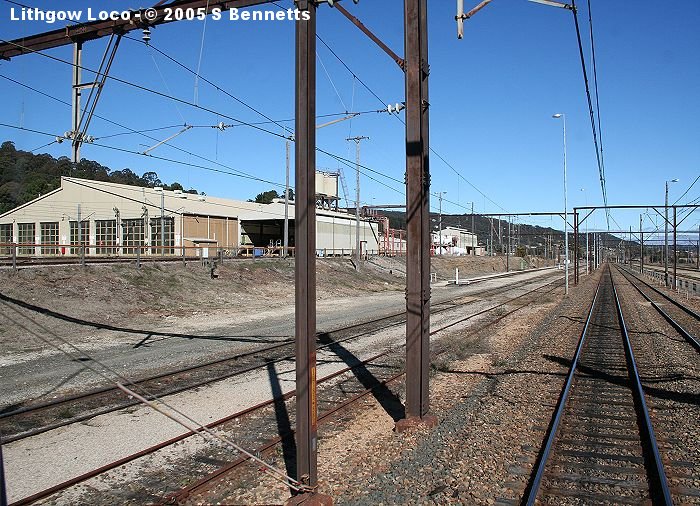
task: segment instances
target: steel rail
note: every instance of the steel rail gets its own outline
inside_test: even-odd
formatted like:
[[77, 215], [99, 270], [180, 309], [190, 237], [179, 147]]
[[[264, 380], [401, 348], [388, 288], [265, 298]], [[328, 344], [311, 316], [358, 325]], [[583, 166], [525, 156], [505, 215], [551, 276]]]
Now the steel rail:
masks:
[[[192, 492], [200, 488], [246, 461], [247, 457], [240, 457], [237, 460], [229, 464], [198, 480], [194, 483], [185, 487], [176, 493], [168, 495], [166, 498], [170, 503], [183, 501], [192, 494]], [[369, 393], [376, 388], [394, 381], [404, 375], [406, 371], [402, 371], [396, 375], [361, 393], [355, 398], [348, 399], [320, 417], [319, 420], [322, 420]], [[497, 323], [509, 315], [527, 306], [529, 304], [523, 304], [484, 326], [480, 327], [469, 334], [482, 331], [487, 328]], [[267, 450], [279, 442], [285, 437], [294, 433], [294, 429], [289, 433], [275, 438], [257, 450], [260, 452]], [[548, 293], [558, 288], [560, 284], [564, 283], [560, 280], [556, 280], [544, 286], [548, 286], [553, 283], [559, 284], [547, 292]], [[449, 349], [444, 349], [436, 353], [436, 356], [449, 351]], [[527, 293], [531, 294], [539, 290], [544, 287], [539, 287]], [[432, 332], [431, 335], [435, 333], [443, 330], [447, 327]], [[490, 311], [502, 305], [500, 305], [489, 309]]]
[[[191, 371], [233, 360], [238, 360], [262, 352], [269, 351], [294, 344], [294, 340], [290, 339], [283, 342], [236, 355], [227, 357], [156, 375], [137, 379], [135, 382], [141, 383], [165, 378], [173, 375]], [[94, 395], [117, 390], [110, 386], [41, 403], [35, 404], [0, 414], [1, 419], [44, 408], [54, 407], [62, 403], [82, 399]], [[371, 320], [367, 320], [325, 332], [327, 334], [332, 334], [349, 330], [366, 325], [372, 324], [398, 317], [403, 316], [406, 312], [398, 312]], [[521, 288], [522, 285], [533, 281], [531, 280], [519, 280], [506, 287], [500, 287], [488, 288], [469, 295], [474, 296], [480, 296], [496, 294], [500, 292]], [[404, 320], [382, 327], [371, 329], [372, 332], [389, 328], [403, 324]], [[452, 304], [454, 300], [466, 296], [461, 294], [459, 297], [445, 300], [435, 303], [436, 306], [447, 304]], [[441, 312], [471, 303], [467, 302], [437, 309], [436, 312]], [[345, 340], [364, 336], [368, 332], [364, 332], [335, 342], [345, 342]], [[220, 378], [226, 379], [227, 375]], [[198, 384], [194, 386], [202, 386]]]
[[[39, 492], [12, 503], [8, 506], [20, 506], [27, 505], [85, 481], [98, 475], [169, 446], [197, 434], [195, 431], [189, 431], [137, 452], [65, 481]], [[296, 395], [296, 390], [292, 390], [284, 394], [247, 408], [207, 424], [203, 427], [211, 429], [251, 413], [280, 401], [286, 401]], [[344, 368], [317, 380], [318, 385], [367, 364], [386, 354], [380, 353], [355, 365]]]
[[[72, 418], [5, 437], [5, 443], [13, 442], [109, 413], [140, 404], [138, 400], [129, 399], [112, 406], [92, 411]], [[104, 394], [119, 393], [115, 387], [104, 387], [104, 388], [10, 411], [0, 414], [0, 420], [53, 408], [74, 401], [84, 400]], [[293, 345], [294, 341], [287, 341], [282, 343], [231, 357], [225, 358], [154, 376], [135, 380], [135, 384], [142, 384], [236, 360], [244, 357]], [[158, 396], [174, 395], [195, 388], [232, 378], [269, 365], [265, 363], [250, 366], [245, 368], [193, 382], [163, 391]], [[319, 345], [317, 349], [324, 349], [334, 344], [343, 343], [373, 333], [405, 324], [405, 319], [339, 339], [334, 340], [333, 343]], [[402, 312], [332, 330], [326, 333], [332, 334], [395, 318], [406, 314]], [[486, 294], [495, 294], [520, 288], [522, 284], [532, 283], [531, 279], [517, 281], [510, 286], [489, 288], [472, 294], [482, 296]], [[465, 321], [525, 296], [532, 292], [528, 292], [508, 301], [466, 317], [446, 327]], [[451, 305], [433, 310], [434, 315], [473, 303], [470, 301]], [[282, 356], [271, 362], [277, 363], [294, 358], [293, 356]], [[452, 300], [440, 301], [437, 305], [452, 304]], [[558, 280], [543, 285], [548, 286]], [[444, 329], [437, 329], [432, 334]]]
[[[42, 499], [101, 474], [183, 440], [195, 434], [195, 432], [190, 431], [137, 452], [63, 482], [13, 503], [9, 506], [22, 506]], [[210, 423], [205, 426], [210, 429], [273, 404], [281, 400], [288, 400], [296, 394], [296, 389], [285, 394], [250, 407], [243, 410]], [[392, 350], [388, 350], [368, 358], [353, 366], [347, 367], [318, 380], [317, 384], [321, 384], [334, 378], [370, 363], [389, 354]], [[550, 293], [560, 287], [563, 282], [558, 279], [536, 288], [496, 306], [491, 307], [486, 311], [491, 311], [513, 301], [536, 292], [553, 284], [558, 284], [543, 293]], [[482, 331], [528, 305], [525, 303], [500, 316], [495, 320], [468, 333], [468, 335]], [[376, 388], [394, 381], [406, 373], [402, 372], [382, 382], [358, 396], [356, 400], [366, 395]], [[286, 435], [274, 439], [263, 447], [258, 449], [258, 452], [262, 452], [282, 440]], [[347, 400], [332, 410], [333, 413], [352, 402], [352, 400]], [[446, 330], [450, 325], [432, 331], [431, 335]], [[449, 348], [435, 352], [436, 357], [450, 350]], [[481, 315], [484, 310], [462, 320]], [[239, 462], [236, 466], [248, 459], [241, 457]], [[327, 414], [323, 414], [318, 420], [326, 419]]]
[[[618, 267], [619, 271], [628, 282], [658, 311], [671, 326], [673, 326], [689, 344], [694, 347], [697, 352], [700, 353], [700, 341], [677, 322], [653, 300], [640, 289], [638, 285], [631, 281], [630, 276], [626, 271]], [[683, 306], [679, 303], [674, 301], [677, 306]], [[642, 281], [635, 277], [633, 279], [640, 281]]]
[[[235, 460], [174, 493], [167, 495], [162, 502], [156, 503], [161, 505], [179, 503], [186, 499], [194, 493], [214, 480], [239, 466], [250, 459], [246, 456], [241, 456]], [[318, 421], [323, 422], [339, 411], [354, 403], [370, 394], [374, 390], [392, 383], [405, 375], [405, 371], [402, 371], [355, 395], [320, 415]], [[296, 430], [292, 428], [289, 432], [273, 438], [257, 449], [258, 454], [266, 451], [278, 444], [285, 438], [295, 434]]]
[[625, 351], [630, 378], [633, 384], [633, 392], [643, 421], [642, 428], [648, 444], [651, 450], [654, 467], [652, 477], [655, 482], [654, 484], [660, 491], [662, 495], [663, 504], [668, 505], [672, 504], [671, 494], [661, 458], [646, 402], [644, 393], [629, 336], [618, 295], [611, 274], [611, 281], [620, 324], [624, 339]]
[[[247, 457], [241, 456], [236, 460], [185, 487], [176, 493], [166, 496], [166, 502], [160, 504], [171, 504], [174, 502], [180, 502], [186, 499], [195, 491], [201, 488], [222, 475], [232, 470], [240, 465], [247, 460]], [[342, 402], [337, 406], [320, 416], [319, 421], [324, 419], [363, 397], [370, 393], [374, 389], [392, 382], [404, 375], [406, 371], [402, 371], [394, 376], [381, 382], [370, 389], [364, 391], [354, 397]], [[527, 306], [529, 304], [524, 304], [500, 316], [495, 320], [482, 327], [477, 328], [472, 333], [479, 332], [497, 323], [508, 316]], [[293, 428], [289, 433], [274, 438], [256, 451], [261, 452], [266, 451], [281, 441], [285, 437], [294, 434]], [[548, 286], [554, 283], [558, 285], [544, 293], [549, 293], [564, 283], [560, 280], [556, 280], [544, 286]], [[523, 295], [529, 295], [539, 290], [544, 287], [539, 287]], [[449, 327], [449, 326], [431, 332], [431, 336]], [[491, 311], [506, 304], [504, 303], [486, 310]], [[449, 351], [449, 349], [445, 349], [436, 353], [436, 356]], [[515, 300], [524, 296], [522, 295], [510, 300]]]
[[527, 506], [533, 506], [536, 500], [550, 453], [557, 435], [558, 429], [571, 388], [580, 357], [591, 320], [596, 302], [601, 288], [604, 276], [601, 276], [588, 312], [584, 327], [581, 333], [571, 366], [568, 374], [552, 420], [549, 429], [549, 434], [545, 443], [544, 448], [538, 460], [536, 472], [529, 489], [528, 497], [526, 502]]
[[634, 275], [634, 278], [637, 279], [659, 295], [663, 297], [670, 302], [677, 306], [677, 307], [696, 319], [700, 321], [700, 314], [685, 306], [680, 303], [674, 299], [651, 285], [642, 279]]

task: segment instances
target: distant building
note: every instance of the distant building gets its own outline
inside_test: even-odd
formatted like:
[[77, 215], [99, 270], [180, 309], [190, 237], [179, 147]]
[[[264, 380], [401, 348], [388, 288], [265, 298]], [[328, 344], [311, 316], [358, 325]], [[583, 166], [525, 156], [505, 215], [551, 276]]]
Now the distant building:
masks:
[[477, 241], [477, 235], [464, 229], [449, 226], [443, 228], [441, 233], [437, 231], [431, 235], [433, 247], [435, 254], [452, 255], [474, 255], [479, 253]]
[[[267, 253], [279, 253], [283, 243], [284, 225], [284, 202], [279, 200], [268, 205], [152, 188], [147, 188], [67, 177], [62, 177], [60, 188], [0, 215], [0, 254], [10, 254], [10, 243], [17, 244], [18, 255], [47, 256], [77, 255], [83, 243], [86, 255], [121, 256], [142, 255], [182, 255], [184, 246], [188, 255], [209, 256], [221, 249], [233, 255], [252, 248], [262, 248]], [[317, 250], [319, 255], [351, 255], [355, 248], [355, 217], [346, 213], [317, 208]], [[378, 223], [361, 219], [360, 234], [362, 253], [375, 254], [379, 252]], [[294, 247], [294, 202], [289, 204], [289, 246]]]

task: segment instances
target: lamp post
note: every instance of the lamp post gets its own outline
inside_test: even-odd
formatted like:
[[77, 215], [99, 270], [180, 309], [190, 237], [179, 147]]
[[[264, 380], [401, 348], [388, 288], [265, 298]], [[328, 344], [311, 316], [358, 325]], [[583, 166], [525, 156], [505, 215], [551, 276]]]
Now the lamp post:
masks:
[[664, 254], [664, 271], [665, 285], [667, 289], [669, 286], [668, 263], [668, 203], [669, 183], [675, 183], [679, 181], [676, 177], [675, 179], [665, 181], [665, 231]]
[[[470, 240], [472, 255], [476, 255], [476, 248], [478, 245], [478, 240], [477, 235], [475, 230], [474, 219], [474, 202], [466, 202], [465, 205], [467, 204], [471, 205], [471, 227], [470, 231], [473, 235], [474, 240]], [[467, 227], [466, 223], [464, 226]]]
[[[589, 240], [588, 227], [588, 223], [586, 222], [585, 230], [586, 240], [586, 273], [588, 276], [589, 272]], [[585, 188], [581, 188], [581, 190], [580, 191], [584, 193], [584, 199], [585, 205], [587, 208], [587, 196], [585, 192]]]
[[447, 193], [446, 191], [442, 191], [438, 193], [439, 199], [439, 224], [438, 247], [438, 255], [442, 255], [442, 205], [443, 195]]
[[569, 289], [569, 281], [568, 277], [569, 265], [568, 231], [567, 218], [567, 172], [566, 149], [566, 128], [565, 113], [555, 113], [552, 117], [556, 119], [562, 118], [563, 122], [563, 162], [564, 184], [564, 227], [565, 249], [565, 295], [568, 295]]

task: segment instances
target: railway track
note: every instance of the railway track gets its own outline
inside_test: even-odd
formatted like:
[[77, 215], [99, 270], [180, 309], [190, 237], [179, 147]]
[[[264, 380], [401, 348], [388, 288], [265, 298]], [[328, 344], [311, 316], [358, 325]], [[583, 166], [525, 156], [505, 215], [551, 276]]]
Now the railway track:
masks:
[[700, 354], [700, 340], [697, 336], [700, 329], [700, 314], [659, 290], [643, 280], [634, 275], [624, 268], [617, 267], [618, 271], [657, 312]]
[[[379, 353], [363, 361], [344, 358], [349, 367], [319, 379], [319, 420], [322, 424], [353, 403], [369, 395], [384, 399], [383, 403], [389, 402], [393, 407], [387, 409], [400, 409], [400, 402], [388, 389], [387, 385], [403, 377], [401, 360], [395, 349]], [[294, 406], [291, 401], [296, 393], [292, 391], [247, 409], [211, 423], [207, 426], [224, 432], [249, 448], [255, 448], [259, 454], [284, 443], [294, 436], [292, 427], [269, 427], [270, 419], [279, 424], [279, 412], [284, 412], [287, 419], [293, 418]], [[459, 318], [434, 330], [431, 334], [443, 332], [460, 322], [490, 314], [494, 316], [466, 334], [478, 333], [496, 324], [509, 315], [531, 304], [533, 298], [538, 298], [561, 287], [563, 282], [557, 279], [474, 313]], [[231, 461], [227, 454], [213, 450], [205, 457], [199, 457], [198, 461], [213, 462], [227, 462], [226, 466], [199, 465], [195, 471], [191, 469], [186, 472], [193, 477], [193, 482], [173, 496], [179, 501], [188, 496], [204, 493], [217, 480], [225, 477], [246, 461], [245, 457]], [[194, 433], [187, 433], [158, 444], [52, 487], [15, 503], [19, 506], [47, 497], [127, 463], [147, 456], [190, 437]], [[342, 357], [344, 353], [342, 344], [336, 341], [328, 342], [329, 336], [321, 337], [321, 344], [329, 346], [332, 352]], [[253, 418], [244, 429], [239, 422], [242, 417]], [[451, 305], [451, 309], [462, 309], [465, 304]], [[260, 437], [268, 434], [279, 434], [271, 439]], [[436, 354], [447, 353], [450, 349], [441, 349]], [[274, 363], [269, 362], [264, 366], [274, 369]], [[263, 411], [274, 412], [264, 416]]]
[[671, 492], [649, 413], [621, 307], [609, 266], [601, 278], [544, 443], [539, 456], [523, 504], [570, 504], [671, 504]]
[[[55, 429], [139, 404], [138, 400], [127, 397], [122, 391], [112, 385], [40, 403], [28, 403], [0, 413], [0, 428], [5, 444]], [[277, 363], [294, 359], [294, 342], [291, 338], [282, 342], [220, 359], [207, 361], [196, 365], [134, 380], [132, 384], [154, 396], [160, 397], [175, 394], [228, 379], [268, 367], [269, 363]], [[322, 350], [336, 344], [356, 340], [373, 333], [405, 324], [405, 312], [400, 312], [324, 332], [324, 338], [332, 343], [317, 341], [318, 350]], [[472, 303], [474, 297], [484, 298], [520, 289], [532, 283], [532, 280], [519, 280], [508, 286], [483, 289], [470, 294], [461, 294], [448, 300], [436, 302], [431, 309], [434, 315], [460, 309]]]

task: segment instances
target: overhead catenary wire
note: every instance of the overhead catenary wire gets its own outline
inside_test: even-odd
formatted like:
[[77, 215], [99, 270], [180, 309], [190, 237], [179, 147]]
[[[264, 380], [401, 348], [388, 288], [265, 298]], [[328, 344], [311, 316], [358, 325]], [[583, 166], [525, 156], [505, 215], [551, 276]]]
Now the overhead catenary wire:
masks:
[[[359, 83], [373, 96], [381, 103], [385, 106], [386, 102], [376, 93], [361, 79], [354, 72], [326, 42], [321, 36], [317, 34], [317, 38], [342, 65], [352, 76]], [[431, 146], [430, 148], [430, 152], [438, 157], [446, 165], [460, 178], [464, 181], [482, 196], [501, 210], [506, 211], [503, 207], [492, 199], [465, 177], [451, 164]], [[400, 117], [395, 116], [401, 123], [405, 125], [405, 122]], [[457, 206], [461, 208], [465, 206]]]
[[604, 143], [603, 142], [603, 133], [601, 121], [599, 98], [597, 71], [597, 63], [595, 49], [594, 35], [591, 4], [590, 0], [587, 0], [588, 14], [590, 41], [592, 69], [593, 73], [594, 91], [599, 139], [600, 137], [600, 156], [603, 173], [605, 175]]
[[685, 197], [697, 182], [699, 179], [700, 181], [700, 176], [699, 174], [696, 178], [686, 190], [673, 204], [674, 205], [678, 203], [683, 197]]
[[[246, 125], [279, 138], [286, 138], [284, 135], [261, 127], [225, 114], [161, 92], [147, 88], [141, 85], [111, 75], [106, 77], [115, 81], [137, 89], [163, 97], [213, 114], [217, 114], [236, 122], [240, 125]], [[14, 42], [0, 39], [0, 41], [17, 46], [31, 52], [73, 67], [78, 67], [94, 74], [99, 75], [96, 71], [81, 65], [77, 65], [72, 62], [45, 53], [41, 51], [31, 49]], [[378, 95], [371, 90], [323, 40], [319, 35], [318, 38], [358, 81], [367, 89], [383, 104], [385, 104]], [[270, 121], [274, 121], [263, 113], [243, 102], [239, 99], [204, 78], [201, 78], [227, 95], [245, 105]], [[435, 154], [463, 179], [478, 191], [491, 202], [498, 205], [459, 173], [442, 157], [431, 148], [431, 151]], [[361, 167], [376, 174], [394, 181], [404, 184], [404, 182], [368, 167], [361, 165]], [[350, 161], [321, 149], [316, 148], [321, 152], [333, 157], [344, 163], [354, 167], [354, 162]], [[117, 149], [135, 154], [143, 155], [143, 153], [117, 148], [110, 146], [100, 145], [103, 147], [111, 149]], [[195, 155], [181, 148], [177, 148], [189, 154], [219, 165], [220, 163], [213, 161], [199, 155]], [[167, 55], [166, 56], [184, 68], [191, 72], [193, 71]], [[175, 161], [173, 162], [187, 165], [186, 162]], [[253, 176], [246, 176], [251, 179], [260, 179]], [[162, 51], [152, 48], [156, 51], [165, 55]], [[153, 155], [147, 155], [156, 158], [161, 158]], [[459, 207], [467, 207], [456, 204]], [[168, 162], [173, 160], [164, 159]], [[390, 187], [392, 190], [397, 191], [396, 189]], [[91, 145], [100, 146], [94, 143]], [[169, 144], [167, 146], [176, 147]], [[397, 118], [402, 122], [401, 118]], [[127, 39], [134, 40], [127, 37]], [[62, 102], [59, 98], [58, 101]], [[500, 205], [499, 208], [503, 209]]]
[[[185, 161], [149, 154], [118, 147], [101, 144], [96, 142], [90, 145], [103, 148], [146, 157], [168, 162], [219, 173], [259, 181], [282, 188], [286, 188], [284, 184], [259, 178], [244, 173], [242, 174], [233, 173], [218, 169]], [[26, 131], [37, 134], [54, 137], [55, 134], [25, 127], [21, 127], [0, 122], [0, 127], [4, 127]], [[385, 183], [363, 173], [367, 177], [380, 184], [394, 191], [401, 193], [401, 191], [389, 186]], [[141, 191], [144, 187], [135, 187], [136, 191]], [[340, 158], [338, 159], [343, 163], [349, 163]], [[267, 214], [271, 214], [278, 215], [275, 213], [271, 213], [267, 212]], [[232, 207], [241, 208], [236, 206], [227, 206]], [[365, 201], [364, 204], [370, 204]], [[219, 205], [217, 202], [213, 204]], [[333, 156], [330, 152], [329, 155]]]
[[[194, 103], [147, 87], [109, 74], [106, 78], [124, 85], [180, 103], [209, 113], [215, 115], [219, 115], [225, 118], [236, 122], [242, 125], [246, 125], [258, 130], [279, 138], [284, 138], [283, 134], [269, 130], [215, 110]], [[12, 41], [8, 41], [0, 38], [0, 42], [13, 45], [30, 52], [44, 57], [94, 74], [98, 77], [102, 77], [98, 72], [83, 65], [78, 65], [65, 59], [50, 55], [42, 51], [32, 49]]]
[[[158, 64], [153, 54], [150, 54], [152, 60], [157, 72], [159, 75], [168, 94], [173, 95]], [[177, 113], [180, 117], [183, 123], [187, 123], [186, 119], [175, 102], [174, 107]]]
[[[198, 79], [210, 85], [220, 92], [257, 114], [280, 127], [283, 128], [283, 126], [256, 108], [248, 104], [234, 95], [228, 92], [208, 79], [200, 75]], [[154, 45], [149, 43], [149, 47], [154, 51], [160, 54], [164, 57], [193, 75], [197, 75], [195, 71], [191, 69]], [[146, 45], [144, 41], [127, 36], [124, 36], [125, 39]]]
[[[200, 109], [213, 114], [219, 114], [224, 117], [235, 121], [241, 125], [245, 125], [270, 134], [279, 138], [286, 138], [284, 134], [277, 133], [253, 124], [205, 107], [196, 105], [183, 99], [175, 97], [153, 90], [151, 90], [140, 85], [112, 76], [106, 76], [109, 78], [128, 85], [160, 96], [166, 98]], [[47, 54], [40, 51], [34, 51], [27, 48], [30, 51], [71, 66], [76, 66], [74, 63]], [[200, 155], [194, 155], [186, 150], [167, 144], [169, 146], [183, 151], [189, 154], [206, 160], [211, 163], [223, 165], [218, 162], [210, 160]], [[378, 175], [392, 179], [387, 175], [369, 168], [365, 166], [364, 168], [373, 172]], [[83, 66], [78, 66], [83, 69], [95, 73], [95, 71], [88, 69]], [[260, 179], [253, 176], [249, 177], [252, 179]], [[157, 141], [161, 140], [146, 136]], [[12, 43], [13, 45], [22, 46], [18, 44]], [[90, 145], [98, 145], [95, 142]], [[328, 154], [330, 153], [320, 150]]]
[[320, 58], [320, 53], [316, 52], [316, 56], [325, 74], [331, 85], [341, 104], [345, 108], [346, 112], [348, 109], [334, 82], [323, 61], [321, 57]]
[[[573, 0], [572, 1], [572, 8], [580, 59], [585, 89], [588, 105], [596, 158], [604, 206], [608, 206], [605, 175], [601, 159], [601, 155], [598, 140], [594, 108], [591, 96], [587, 72], [580, 29], [578, 18], [577, 9]], [[610, 228], [610, 211], [606, 208], [606, 217], [607, 227]]]
[[[195, 76], [194, 87], [194, 102], [198, 104], [199, 102], [199, 87], [198, 87], [204, 48], [206, 31], [208, 16], [204, 16], [202, 32], [197, 68]], [[205, 8], [207, 13], [209, 10], [209, 0], [207, 0], [206, 6]]]
[[[179, 164], [187, 166], [236, 176], [271, 184], [280, 187], [285, 187], [282, 183], [266, 180], [231, 167], [222, 163], [173, 145], [169, 143], [164, 143], [170, 147], [195, 157], [228, 169], [233, 172], [223, 171], [200, 165], [155, 155], [102, 144], [98, 142], [94, 142], [90, 145], [109, 149], [118, 150], [127, 153], [143, 156], [148, 156], [155, 159]], [[32, 90], [65, 105], [70, 106], [69, 103], [6, 76], [0, 74], [1, 77]], [[138, 133], [151, 140], [159, 141], [159, 139], [145, 134], [144, 131], [137, 131], [126, 126], [110, 120], [101, 116], [95, 116], [99, 118], [131, 131], [128, 133]], [[324, 150], [321, 148], [316, 148], [321, 152], [331, 157], [352, 168], [356, 166], [354, 162]], [[360, 167], [367, 171], [389, 178], [396, 182], [402, 183], [400, 180], [393, 178], [371, 168], [361, 165]], [[376, 182], [394, 191], [404, 195], [401, 191], [396, 189], [377, 179], [363, 173], [367, 177]], [[43, 135], [55, 136], [53, 134], [42, 131], [24, 128], [24, 130]], [[22, 129], [13, 125], [2, 123], [1, 125], [10, 128]]]
[[[96, 139], [102, 139], [131, 134], [141, 134], [156, 131], [184, 127], [183, 123], [149, 129], [135, 130], [120, 123], [95, 113], [95, 117], [106, 122], [129, 131], [112, 134], [95, 136]], [[0, 78], [4, 79], [64, 105], [70, 107], [71, 104], [48, 93], [16, 80], [6, 75], [0, 74]], [[386, 109], [372, 109], [362, 111], [329, 113], [321, 114], [316, 116], [317, 119], [321, 119], [342, 116], [347, 116], [349, 113], [355, 117], [375, 113], [386, 113]], [[294, 118], [284, 118], [286, 119], [271, 120], [256, 122], [249, 122], [245, 124], [226, 124], [225, 127], [244, 127], [250, 125], [259, 125], [289, 123], [294, 122]], [[194, 128], [218, 128], [218, 125], [190, 125]], [[288, 132], [289, 128], [283, 126], [283, 131]], [[152, 137], [147, 137], [152, 140], [159, 140]], [[289, 134], [284, 134], [284, 138], [289, 137]]]
[[[151, 154], [145, 154], [141, 152], [95, 142], [90, 145], [136, 155], [143, 156], [159, 160], [211, 171], [257, 181], [282, 187], [283, 185], [279, 183], [248, 174], [244, 172], [228, 167], [232, 172], [228, 172], [223, 170], [192, 163]], [[15, 129], [26, 131], [41, 135], [56, 137], [56, 134], [39, 130], [16, 126], [0, 122], [0, 126]], [[224, 166], [223, 164], [216, 162], [217, 165]], [[201, 155], [193, 155], [199, 157]]]

